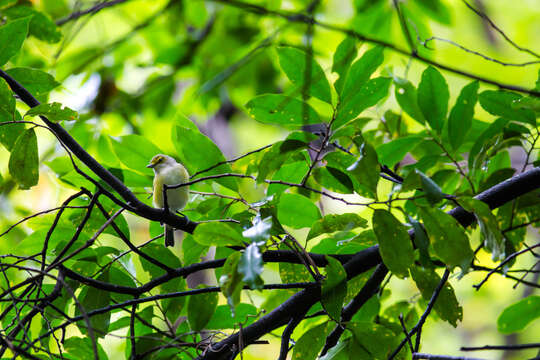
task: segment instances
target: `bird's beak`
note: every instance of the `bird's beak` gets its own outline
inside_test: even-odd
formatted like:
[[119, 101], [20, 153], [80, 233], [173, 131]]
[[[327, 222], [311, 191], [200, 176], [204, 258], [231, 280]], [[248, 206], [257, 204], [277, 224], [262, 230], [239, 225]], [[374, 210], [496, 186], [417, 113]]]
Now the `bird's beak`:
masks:
[[148, 168], [153, 168], [157, 165], [155, 164], [151, 163], [146, 166]]

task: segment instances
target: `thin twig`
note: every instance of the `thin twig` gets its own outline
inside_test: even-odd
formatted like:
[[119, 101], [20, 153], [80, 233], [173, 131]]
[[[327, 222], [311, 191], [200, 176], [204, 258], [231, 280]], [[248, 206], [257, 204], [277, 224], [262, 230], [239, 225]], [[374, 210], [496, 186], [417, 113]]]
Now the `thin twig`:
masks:
[[484, 13], [478, 10], [469, 4], [466, 0], [462, 0], [465, 5], [483, 19], [488, 22], [491, 27], [495, 30], [509, 43], [514, 47], [519, 50], [530, 54], [534, 56], [535, 57], [540, 58], [540, 55], [533, 51], [518, 45], [507, 36], [489, 17]]
[[490, 276], [501, 269], [505, 264], [509, 262], [516, 257], [537, 247], [540, 247], [540, 243], [537, 244], [529, 248], [523, 249], [510, 255], [501, 262], [498, 266], [491, 270], [481, 282], [472, 286], [477, 290], [479, 290], [484, 283], [488, 280]]
[[445, 42], [457, 47], [464, 51], [475, 55], [481, 57], [486, 60], [492, 62], [499, 64], [503, 66], [518, 67], [524, 67], [530, 65], [535, 65], [540, 63], [540, 60], [524, 62], [522, 63], [513, 63], [505, 62], [495, 59], [476, 51], [467, 48], [451, 40], [442, 38], [436, 36], [432, 36], [424, 40], [423, 43], [424, 46], [428, 47], [428, 43], [435, 40]]
[[105, 8], [109, 7], [126, 2], [127, 0], [112, 0], [107, 2], [99, 2], [95, 5], [87, 9], [80, 11], [74, 12], [67, 16], [56, 21], [56, 26], [61, 26], [68, 22], [79, 18], [82, 16], [89, 14], [94, 14]]
[[359, 40], [375, 44], [382, 46], [402, 55], [408, 56], [427, 64], [431, 65], [458, 75], [477, 80], [484, 83], [494, 85], [500, 88], [519, 92], [537, 96], [540, 96], [540, 91], [528, 89], [510, 84], [502, 83], [485, 77], [479, 76], [449, 65], [445, 65], [416, 53], [403, 49], [396, 45], [383, 40], [369, 37], [347, 28], [337, 25], [310, 18], [301, 14], [275, 10], [271, 10], [261, 6], [246, 3], [236, 0], [210, 0], [208, 1], [218, 2], [230, 6], [237, 7], [260, 16], [262, 15], [280, 17], [292, 22], [307, 23], [313, 22], [313, 24], [329, 30], [346, 34]]
[[[450, 272], [447, 268], [443, 275], [441, 280], [434, 291], [426, 309], [417, 323], [411, 330], [389, 357], [388, 360], [393, 359], [400, 351], [405, 344], [409, 341], [412, 336], [420, 331], [427, 318], [431, 312], [437, 299], [445, 284], [448, 279]], [[415, 345], [415, 351], [418, 351], [420, 343], [420, 337], [421, 336], [417, 335]]]
[[460, 350], [463, 351], [472, 351], [495, 350], [519, 350], [535, 348], [540, 348], [540, 343], [529, 343], [527, 344], [504, 345], [487, 345], [476, 347], [461, 347]]
[[413, 353], [413, 360], [419, 359], [436, 360], [483, 360], [485, 359], [457, 356], [453, 356], [437, 355], [421, 353]]

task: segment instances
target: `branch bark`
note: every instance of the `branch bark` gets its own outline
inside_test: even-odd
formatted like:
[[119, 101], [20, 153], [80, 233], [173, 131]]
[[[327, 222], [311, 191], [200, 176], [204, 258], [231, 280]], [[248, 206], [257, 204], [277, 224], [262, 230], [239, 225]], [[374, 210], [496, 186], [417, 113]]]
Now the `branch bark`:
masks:
[[[320, 288], [311, 288], [302, 291], [294, 295], [280, 306], [256, 322], [243, 329], [241, 342], [246, 346], [251, 344], [263, 335], [282, 326], [287, 324], [294, 315], [308, 309], [321, 299]], [[537, 167], [507, 180], [479, 194], [474, 198], [485, 202], [492, 210], [524, 194], [540, 187], [540, 168]], [[375, 266], [381, 264], [381, 260], [377, 244], [356, 254], [351, 260], [344, 264], [348, 280]], [[207, 360], [228, 359], [234, 352], [235, 346], [240, 340], [240, 333], [236, 333], [212, 346], [212, 350], [197, 358]], [[466, 211], [460, 206], [447, 212], [452, 216], [464, 227], [469, 226], [476, 221], [474, 215]], [[414, 236], [414, 231], [409, 231], [410, 237]]]

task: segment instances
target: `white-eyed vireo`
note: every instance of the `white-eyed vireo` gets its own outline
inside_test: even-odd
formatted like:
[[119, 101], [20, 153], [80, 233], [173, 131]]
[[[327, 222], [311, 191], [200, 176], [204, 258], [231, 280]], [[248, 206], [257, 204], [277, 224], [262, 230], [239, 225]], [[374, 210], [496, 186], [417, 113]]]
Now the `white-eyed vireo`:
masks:
[[[164, 208], [163, 185], [175, 185], [184, 183], [188, 181], [189, 175], [184, 166], [171, 157], [163, 154], [158, 154], [153, 157], [147, 167], [153, 169], [155, 174], [153, 184], [153, 202], [155, 207]], [[188, 200], [188, 187], [184, 186], [179, 188], [167, 189], [167, 203], [169, 210], [174, 213], [184, 208]], [[165, 246], [174, 246], [174, 229], [165, 223]]]

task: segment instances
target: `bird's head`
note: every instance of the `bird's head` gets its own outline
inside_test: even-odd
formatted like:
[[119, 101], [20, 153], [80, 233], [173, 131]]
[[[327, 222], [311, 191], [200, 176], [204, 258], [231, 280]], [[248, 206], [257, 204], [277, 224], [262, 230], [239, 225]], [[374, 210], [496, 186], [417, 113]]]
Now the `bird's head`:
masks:
[[168, 166], [175, 165], [177, 164], [176, 160], [173, 158], [167, 155], [161, 154], [157, 154], [152, 158], [150, 162], [147, 166], [147, 168], [153, 168], [155, 172], [159, 172], [162, 169]]

